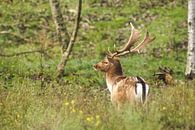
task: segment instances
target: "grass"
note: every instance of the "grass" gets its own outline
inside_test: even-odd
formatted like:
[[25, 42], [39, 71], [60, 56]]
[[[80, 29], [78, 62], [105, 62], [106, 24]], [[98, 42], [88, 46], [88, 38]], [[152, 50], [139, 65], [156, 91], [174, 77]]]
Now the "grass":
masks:
[[[59, 45], [52, 45], [57, 43], [55, 35], [55, 28], [52, 21], [49, 5], [46, 1], [23, 1], [16, 0], [12, 5], [3, 1], [0, 7], [0, 17], [0, 30], [10, 31], [29, 39], [30, 43], [9, 35], [0, 35], [0, 50], [2, 53], [11, 54], [24, 51], [39, 49], [43, 47], [48, 47], [48, 56], [44, 56], [38, 53], [14, 57], [0, 57], [0, 129], [69, 129], [73, 130], [84, 129], [98, 129], [103, 130], [114, 129], [118, 130], [123, 129], [136, 129], [144, 130], [153, 129], [157, 130], [164, 129], [195, 129], [194, 117], [195, 113], [193, 108], [195, 103], [194, 89], [195, 81], [187, 81], [184, 77], [186, 58], [186, 51], [187, 27], [186, 23], [187, 15], [187, 1], [180, 0], [176, 1], [167, 0], [165, 1], [149, 1], [145, 0], [139, 1], [124, 1], [124, 4], [120, 7], [111, 6], [107, 7], [101, 7], [88, 0], [84, 1], [83, 8], [81, 27], [74, 49], [66, 68], [66, 74], [62, 82], [58, 83], [55, 80], [56, 67], [60, 58], [60, 49]], [[156, 36], [156, 40], [151, 45], [146, 48], [146, 54], [129, 56], [120, 59], [125, 75], [141, 75], [150, 85], [150, 91], [149, 100], [145, 107], [135, 106], [125, 106], [123, 110], [119, 112], [112, 105], [110, 101], [110, 95], [106, 87], [105, 81], [102, 74], [93, 70], [92, 65], [103, 58], [108, 48], [114, 50], [114, 44], [118, 47], [126, 42], [130, 33], [130, 27], [129, 22], [133, 22], [137, 28], [147, 28], [152, 34]], [[172, 68], [174, 72], [175, 84], [168, 87], [157, 84], [154, 74], [160, 66], [166, 66]], [[69, 31], [71, 32], [74, 19], [73, 15], [66, 10], [75, 8], [76, 2], [72, 0], [65, 1], [61, 1], [62, 10], [67, 21]], [[43, 27], [49, 27], [49, 31], [48, 29]], [[21, 15], [21, 8], [23, 12]]]
[[193, 129], [194, 125], [195, 125], [193, 119], [194, 112], [192, 107], [194, 103], [194, 82], [186, 83], [187, 86], [179, 85], [173, 87], [161, 89], [153, 87], [152, 86], [148, 104], [144, 108], [140, 107], [133, 107], [124, 109], [124, 111], [120, 113], [115, 110], [108, 100], [108, 91], [103, 90], [96, 88], [86, 88], [82, 86], [77, 86], [76, 90], [72, 90], [73, 85], [58, 86], [57, 83], [50, 83], [43, 89], [40, 88], [40, 82], [34, 82], [32, 85], [32, 81], [22, 78], [18, 78], [13, 84], [19, 87], [10, 87], [9, 89], [1, 88], [1, 128], [4, 129], [44, 129], [101, 129], [177, 129], [175, 128], [184, 129]]

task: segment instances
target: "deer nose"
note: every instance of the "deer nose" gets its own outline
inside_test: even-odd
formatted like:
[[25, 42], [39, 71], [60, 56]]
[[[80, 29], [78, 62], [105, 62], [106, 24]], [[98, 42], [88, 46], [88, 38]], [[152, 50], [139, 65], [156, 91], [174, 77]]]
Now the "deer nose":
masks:
[[94, 64], [93, 67], [96, 68], [97, 66], [97, 64]]
[[93, 67], [95, 70], [99, 67], [98, 66], [97, 64], [94, 64]]

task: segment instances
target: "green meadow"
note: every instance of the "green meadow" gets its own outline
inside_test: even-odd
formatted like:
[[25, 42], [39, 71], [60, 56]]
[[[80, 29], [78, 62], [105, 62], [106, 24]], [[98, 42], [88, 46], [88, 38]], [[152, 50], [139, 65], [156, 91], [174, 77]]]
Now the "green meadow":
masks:
[[[82, 18], [77, 38], [69, 60], [65, 69], [65, 74], [63, 78], [60, 82], [56, 82], [56, 70], [61, 57], [61, 48], [57, 40], [55, 26], [53, 21], [48, 0], [15, 0], [12, 2], [8, 0], [0, 0], [0, 54], [10, 55], [21, 52], [37, 50], [43, 50], [45, 53], [32, 53], [21, 55], [9, 56], [11, 57], [0, 55], [0, 129], [5, 130], [93, 130], [191, 130], [195, 129], [195, 81], [185, 79], [185, 69], [187, 57], [187, 0], [123, 0], [120, 5], [110, 2], [110, 5], [104, 4], [100, 7], [100, 0], [83, 0]], [[132, 76], [141, 76], [146, 80], [150, 87], [150, 91], [147, 104], [144, 107], [140, 106], [125, 106], [122, 111], [117, 111], [112, 104], [110, 100], [110, 94], [107, 88], [103, 73], [94, 71], [93, 65], [105, 57], [108, 50], [113, 51], [120, 47], [127, 42], [131, 32], [130, 21], [138, 28], [144, 31], [148, 31], [157, 38], [143, 50], [144, 54], [138, 54], [125, 56], [120, 59], [125, 75]], [[74, 11], [77, 4], [77, 0], [59, 0], [61, 4], [61, 10], [69, 32], [72, 33], [75, 15]], [[163, 82], [157, 79], [154, 75], [158, 70], [159, 67], [170, 67], [173, 71], [174, 84], [166, 86]]]

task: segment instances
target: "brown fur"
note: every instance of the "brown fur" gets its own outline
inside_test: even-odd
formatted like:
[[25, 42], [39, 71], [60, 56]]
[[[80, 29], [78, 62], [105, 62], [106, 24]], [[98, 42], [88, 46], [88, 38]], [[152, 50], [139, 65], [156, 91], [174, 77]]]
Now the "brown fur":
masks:
[[115, 58], [110, 58], [108, 57], [106, 58], [100, 62], [94, 65], [94, 67], [95, 69], [106, 73], [106, 79], [107, 85], [110, 84], [112, 88], [111, 95], [111, 99], [112, 103], [118, 106], [118, 108], [123, 104], [128, 103], [132, 103], [136, 102], [136, 93], [135, 95], [136, 84], [138, 81], [139, 80], [135, 77], [127, 77], [123, 76], [123, 73], [121, 65], [119, 59]]

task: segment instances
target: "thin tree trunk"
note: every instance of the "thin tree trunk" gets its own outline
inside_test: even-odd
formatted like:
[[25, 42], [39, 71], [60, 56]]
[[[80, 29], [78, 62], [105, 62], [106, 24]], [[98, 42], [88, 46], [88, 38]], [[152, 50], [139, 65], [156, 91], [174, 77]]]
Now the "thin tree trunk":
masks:
[[77, 14], [77, 16], [75, 20], [75, 26], [72, 34], [70, 39], [66, 26], [63, 19], [59, 4], [58, 0], [50, 0], [50, 4], [53, 17], [55, 24], [58, 37], [60, 44], [61, 42], [62, 48], [62, 56], [60, 62], [57, 67], [57, 78], [59, 79], [63, 77], [65, 69], [66, 64], [68, 60], [70, 54], [72, 50], [75, 40], [77, 36], [77, 31], [78, 33], [80, 18], [81, 14], [82, 0], [79, 0]]
[[56, 28], [57, 36], [60, 43], [62, 47], [62, 53], [65, 52], [66, 49], [70, 40], [70, 38], [65, 24], [62, 13], [61, 12], [60, 5], [58, 0], [49, 0], [52, 14], [53, 18]]
[[189, 78], [194, 78], [195, 76], [195, 0], [189, 0], [188, 3], [188, 45], [187, 60], [186, 72], [186, 76]]
[[69, 42], [68, 46], [66, 50], [63, 50], [61, 59], [59, 64], [58, 65], [57, 70], [58, 68], [57, 78], [59, 79], [63, 77], [65, 69], [66, 64], [68, 60], [70, 54], [74, 45], [74, 43], [76, 39], [79, 27], [81, 13], [82, 5], [82, 0], [79, 0], [77, 11], [77, 16], [76, 16], [74, 29], [70, 39]]

